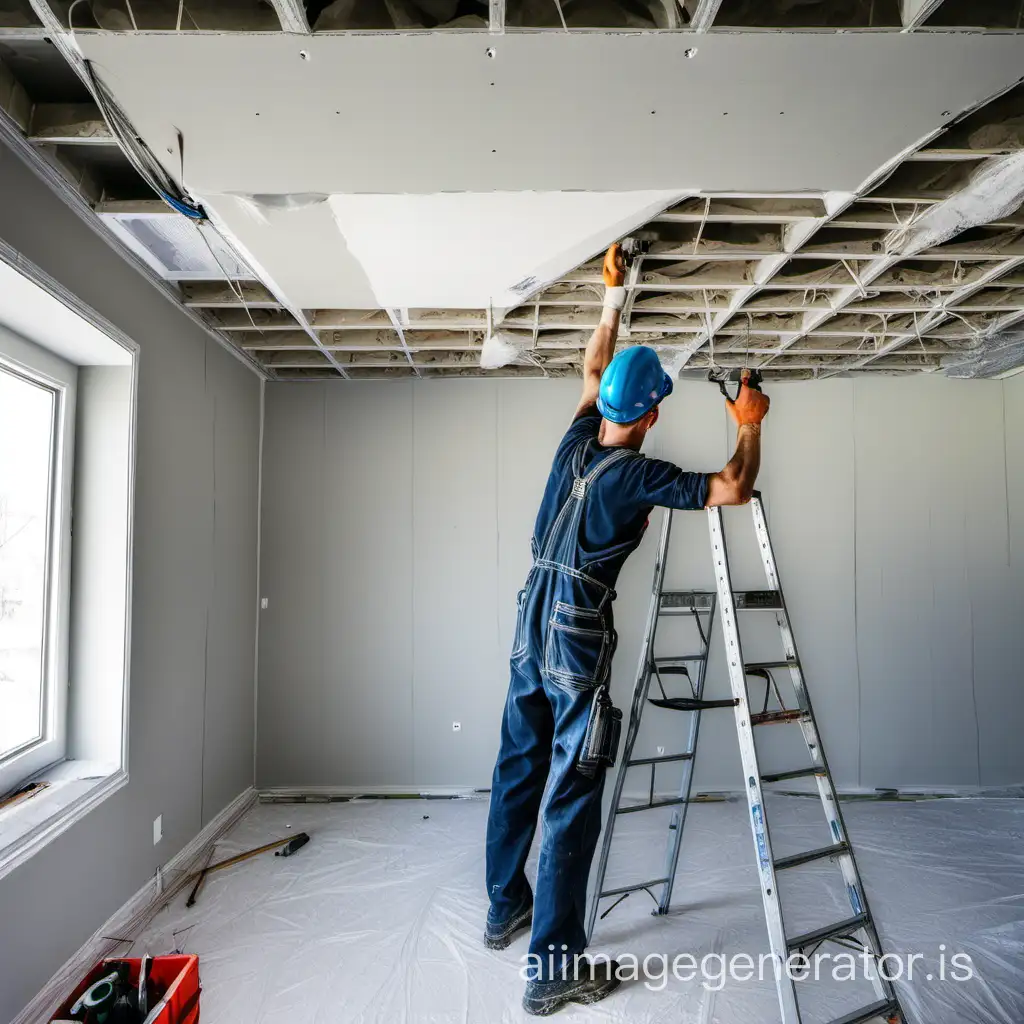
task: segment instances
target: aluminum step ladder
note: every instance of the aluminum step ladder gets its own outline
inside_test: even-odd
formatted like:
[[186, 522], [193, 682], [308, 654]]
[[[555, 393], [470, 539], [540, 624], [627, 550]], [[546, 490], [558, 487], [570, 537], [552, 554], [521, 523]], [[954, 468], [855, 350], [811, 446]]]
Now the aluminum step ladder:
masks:
[[[835, 943], [848, 950], [868, 951], [876, 961], [884, 954], [868, 903], [817, 728], [786, 606], [760, 494], [756, 491], [750, 503], [757, 544], [767, 583], [766, 591], [733, 591], [721, 508], [707, 509], [718, 602], [721, 612], [723, 637], [741, 758], [746, 782], [745, 790], [771, 950], [779, 965], [798, 952], [810, 956], [824, 943]], [[814, 778], [832, 841], [830, 845], [784, 857], [774, 857], [763, 796], [763, 786], [799, 778]], [[830, 860], [840, 869], [851, 911], [850, 916], [802, 934], [788, 935], [776, 876], [781, 872], [822, 860]], [[800, 725], [809, 763], [785, 771], [766, 773], [760, 770], [754, 730], [769, 725]], [[737, 611], [774, 611], [783, 649], [783, 659], [769, 662], [744, 662]], [[866, 1024], [880, 1020], [892, 1024], [909, 1024], [892, 983], [874, 969], [870, 978], [875, 997], [874, 1001], [828, 1024]], [[775, 971], [782, 1024], [802, 1024], [796, 984], [785, 971]], [[655, 573], [654, 607], [660, 608], [672, 512], [667, 511]], [[592, 926], [600, 900], [616, 890], [602, 891], [614, 814], [607, 829], [590, 916]], [[786, 702], [772, 672], [789, 671], [794, 698]], [[766, 693], [759, 707], [751, 701], [748, 679], [762, 680]], [[626, 773], [632, 748], [627, 745], [625, 760], [618, 772], [612, 810], [618, 812], [619, 781]], [[679, 827], [671, 842], [674, 851], [673, 872], [678, 859], [686, 808], [683, 804]], [[628, 736], [635, 737], [644, 703], [634, 700]], [[695, 754], [697, 725], [691, 729]], [[671, 879], [664, 890], [671, 894]], [[699, 721], [700, 707], [692, 717]], [[773, 696], [778, 707], [769, 707]]]
[[[665, 564], [671, 532], [673, 511], [665, 510], [654, 572], [651, 599], [635, 680], [631, 709], [625, 738], [622, 762], [615, 778], [609, 818], [605, 828], [598, 863], [595, 889], [588, 912], [587, 935], [592, 935], [602, 900], [617, 897], [604, 916], [632, 892], [646, 891], [657, 904], [656, 914], [665, 914], [669, 910], [692, 781], [692, 769], [698, 737], [701, 711], [706, 708], [734, 707], [735, 700], [705, 701], [702, 695], [718, 596], [712, 591], [664, 591]], [[664, 870], [659, 877], [608, 889], [604, 885], [617, 816], [667, 807], [674, 807], [668, 836]], [[649, 757], [633, 757], [643, 714], [647, 702], [661, 709], [687, 713], [686, 745], [681, 751]], [[677, 656], [658, 658], [653, 654], [660, 619], [673, 616], [691, 616], [701, 640], [698, 649]], [[647, 802], [622, 805], [623, 788], [630, 768], [650, 768]], [[681, 780], [675, 797], [664, 799], [655, 798], [656, 771], [659, 765], [682, 764]], [[671, 694], [664, 683], [666, 679], [686, 680], [683, 696]], [[652, 680], [657, 681], [659, 696], [649, 697]]]

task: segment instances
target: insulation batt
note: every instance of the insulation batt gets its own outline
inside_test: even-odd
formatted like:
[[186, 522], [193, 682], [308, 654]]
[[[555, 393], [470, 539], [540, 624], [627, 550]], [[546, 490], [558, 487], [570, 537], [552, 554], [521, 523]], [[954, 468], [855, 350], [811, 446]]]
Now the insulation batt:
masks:
[[994, 377], [1024, 366], [1024, 330], [1016, 329], [1008, 329], [981, 339], [981, 343], [968, 354], [950, 356], [943, 360], [943, 368], [946, 376], [956, 378], [965, 378]]
[[1016, 211], [1024, 201], [1024, 150], [1007, 156], [989, 159], [973, 174], [968, 185], [947, 199], [932, 206], [908, 228], [893, 233], [888, 240], [887, 250], [908, 256], [947, 241], [963, 231], [998, 220]]
[[480, 357], [480, 366], [484, 369], [498, 369], [516, 362], [529, 344], [528, 340], [505, 332], [500, 332], [487, 336], [482, 347]]

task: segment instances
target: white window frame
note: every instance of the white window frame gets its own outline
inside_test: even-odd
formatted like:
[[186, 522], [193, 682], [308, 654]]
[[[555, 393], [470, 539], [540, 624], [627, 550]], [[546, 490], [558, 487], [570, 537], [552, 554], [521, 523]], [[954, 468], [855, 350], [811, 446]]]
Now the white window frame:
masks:
[[43, 652], [43, 736], [0, 758], [0, 794], [6, 793], [40, 771], [64, 759], [67, 745], [68, 667], [70, 622], [71, 512], [73, 486], [75, 409], [77, 393], [77, 368], [33, 343], [4, 331], [0, 333], [0, 369], [51, 391], [54, 396], [54, 408], [47, 541], [47, 574], [44, 610], [45, 630]]

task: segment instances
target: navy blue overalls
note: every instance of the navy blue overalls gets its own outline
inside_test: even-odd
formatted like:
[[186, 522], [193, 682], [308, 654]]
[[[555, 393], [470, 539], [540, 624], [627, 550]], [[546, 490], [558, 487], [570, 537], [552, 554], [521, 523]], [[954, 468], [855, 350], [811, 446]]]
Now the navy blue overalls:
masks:
[[614, 585], [624, 560], [640, 544], [651, 507], [703, 508], [708, 478], [624, 448], [600, 446], [596, 441], [601, 419], [597, 414], [580, 417], [570, 426], [556, 454], [532, 541], [534, 562], [518, 599], [518, 618], [510, 661], [511, 677], [502, 724], [500, 749], [493, 776], [487, 836], [487, 885], [490, 902], [489, 921], [497, 925], [513, 918], [531, 898], [524, 870], [540, 811], [542, 831], [530, 951], [538, 980], [550, 980], [551, 955], [556, 966], [584, 950], [586, 896], [589, 870], [600, 831], [604, 769], [589, 777], [574, 768], [585, 734], [594, 689], [608, 678], [616, 642], [612, 611]]

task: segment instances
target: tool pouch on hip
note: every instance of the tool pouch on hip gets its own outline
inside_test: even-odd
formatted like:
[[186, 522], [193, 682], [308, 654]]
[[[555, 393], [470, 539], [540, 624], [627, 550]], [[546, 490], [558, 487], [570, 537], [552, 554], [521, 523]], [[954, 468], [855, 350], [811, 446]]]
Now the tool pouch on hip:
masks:
[[613, 766], [616, 760], [621, 731], [622, 712], [613, 706], [607, 685], [600, 685], [595, 691], [591, 704], [587, 727], [582, 746], [576, 765], [577, 770], [589, 778], [595, 777], [600, 768]]

